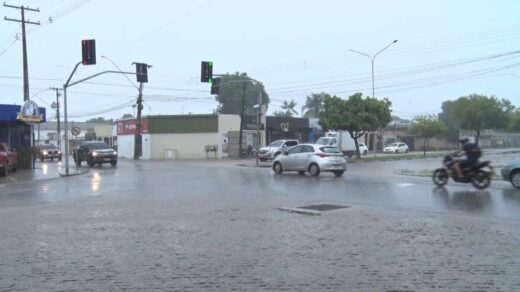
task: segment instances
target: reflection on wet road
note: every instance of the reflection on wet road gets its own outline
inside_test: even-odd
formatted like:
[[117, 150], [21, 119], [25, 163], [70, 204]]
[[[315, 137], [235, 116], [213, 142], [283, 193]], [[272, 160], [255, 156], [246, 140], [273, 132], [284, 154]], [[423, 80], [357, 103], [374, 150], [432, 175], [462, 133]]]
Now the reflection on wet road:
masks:
[[[520, 219], [520, 193], [505, 182], [493, 182], [491, 188], [481, 192], [468, 185], [449, 183], [446, 188], [436, 188], [429, 178], [407, 177], [403, 176], [385, 177], [363, 173], [357, 173], [355, 164], [341, 179], [325, 173], [318, 177], [302, 176], [291, 173], [276, 175], [268, 168], [241, 167], [229, 162], [211, 162], [197, 161], [191, 162], [175, 161], [174, 163], [161, 161], [122, 161], [117, 168], [103, 166], [93, 168], [87, 173], [80, 176], [2, 185], [0, 189], [0, 202], [2, 207], [78, 200], [98, 197], [115, 198], [134, 198], [187, 199], [200, 197], [225, 198], [236, 198], [252, 196], [268, 199], [273, 197], [315, 202], [372, 205], [396, 208], [406, 208], [423, 209], [436, 212], [456, 212], [480, 216], [488, 216], [513, 219]], [[44, 172], [53, 170], [45, 167]]]

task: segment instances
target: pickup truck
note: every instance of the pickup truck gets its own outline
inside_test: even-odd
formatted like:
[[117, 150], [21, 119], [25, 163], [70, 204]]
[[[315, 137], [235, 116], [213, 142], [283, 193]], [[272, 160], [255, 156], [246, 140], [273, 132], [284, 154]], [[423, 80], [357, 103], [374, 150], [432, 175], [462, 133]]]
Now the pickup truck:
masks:
[[265, 147], [260, 148], [258, 153], [260, 161], [272, 160], [277, 156], [282, 153], [285, 148], [289, 148], [291, 147], [299, 144], [298, 140], [292, 139], [288, 139], [290, 140], [278, 140], [274, 141]]
[[4, 174], [6, 177], [8, 174], [9, 170], [16, 170], [16, 168], [18, 157], [17, 152], [12, 149], [12, 150], [8, 147], [7, 143], [1, 142], [0, 143], [0, 173]]

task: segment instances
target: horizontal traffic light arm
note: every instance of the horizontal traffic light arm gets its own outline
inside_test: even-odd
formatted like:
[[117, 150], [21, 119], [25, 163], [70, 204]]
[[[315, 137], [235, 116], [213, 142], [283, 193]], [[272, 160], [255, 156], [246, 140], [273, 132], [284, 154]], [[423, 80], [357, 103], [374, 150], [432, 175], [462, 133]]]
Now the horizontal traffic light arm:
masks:
[[136, 75], [136, 73], [134, 72], [115, 71], [114, 71], [105, 71], [98, 73], [82, 79], [71, 83], [69, 85], [68, 81], [64, 86], [65, 87], [70, 87], [74, 85], [78, 84], [93, 78], [103, 74], [111, 73], [120, 74], [127, 74]]

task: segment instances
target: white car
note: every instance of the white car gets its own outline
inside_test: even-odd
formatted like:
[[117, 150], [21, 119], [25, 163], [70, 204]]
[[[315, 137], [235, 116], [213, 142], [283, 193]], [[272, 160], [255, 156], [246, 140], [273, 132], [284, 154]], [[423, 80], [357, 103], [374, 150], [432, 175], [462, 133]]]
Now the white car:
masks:
[[304, 175], [307, 171], [311, 176], [318, 176], [322, 172], [332, 172], [337, 178], [343, 175], [347, 168], [347, 162], [341, 152], [336, 147], [313, 144], [300, 144], [282, 152], [282, 154], [274, 158], [272, 165], [273, 171], [277, 174], [281, 174], [286, 171], [297, 171], [300, 175]]
[[367, 155], [368, 153], [368, 148], [364, 143], [360, 143], [358, 144], [359, 148], [359, 151], [361, 155]]
[[405, 143], [401, 142], [395, 142], [397, 143], [393, 143], [384, 148], [383, 151], [385, 153], [408, 153], [409, 149], [407, 145]]

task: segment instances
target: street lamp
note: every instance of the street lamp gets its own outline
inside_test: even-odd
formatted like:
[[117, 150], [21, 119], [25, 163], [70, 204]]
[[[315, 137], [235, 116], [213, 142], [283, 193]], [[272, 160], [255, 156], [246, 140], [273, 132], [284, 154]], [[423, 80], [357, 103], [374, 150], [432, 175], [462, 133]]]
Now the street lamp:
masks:
[[367, 57], [371, 60], [372, 78], [372, 97], [375, 98], [375, 94], [374, 77], [374, 61], [378, 54], [379, 54], [395, 43], [399, 41], [397, 40], [395, 40], [389, 44], [378, 52], [375, 55], [371, 56], [370, 55], [356, 50], [350, 49], [350, 51], [358, 54], [363, 55]]
[[[375, 98], [374, 71], [374, 61], [377, 56], [378, 55], [389, 47], [397, 42], [399, 40], [395, 40], [393, 41], [385, 47], [376, 53], [375, 55], [371, 56], [370, 55], [356, 50], [350, 49], [350, 51], [367, 57], [370, 59], [371, 63], [372, 83], [372, 97]], [[377, 143], [374, 148], [374, 156], [376, 155]]]

